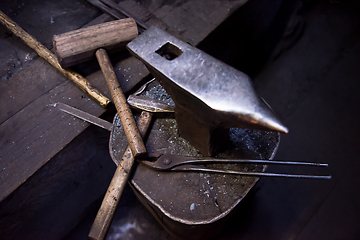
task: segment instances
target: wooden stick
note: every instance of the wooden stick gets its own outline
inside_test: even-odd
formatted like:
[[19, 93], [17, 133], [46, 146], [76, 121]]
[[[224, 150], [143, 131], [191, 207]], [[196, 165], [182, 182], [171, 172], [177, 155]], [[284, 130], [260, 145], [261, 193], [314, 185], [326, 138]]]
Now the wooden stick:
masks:
[[[105, 239], [109, 229], [121, 196], [129, 177], [133, 165], [135, 160], [131, 152], [130, 146], [128, 146], [125, 151], [121, 160], [120, 161], [105, 195], [100, 208], [95, 219], [88, 236], [92, 239]], [[140, 133], [144, 137], [151, 122], [152, 114], [147, 112], [142, 112], [138, 121], [138, 125]]]
[[120, 85], [114, 71], [113, 67], [107, 54], [104, 49], [100, 49], [96, 51], [96, 56], [103, 73], [108, 85], [114, 103], [120, 118], [122, 124], [130, 147], [133, 155], [136, 158], [141, 158], [147, 155], [146, 149], [138, 129], [134, 120], [133, 115], [124, 95]]
[[62, 73], [65, 77], [71, 80], [81, 89], [99, 102], [101, 106], [106, 107], [111, 101], [106, 97], [99, 91], [95, 88], [83, 77], [81, 75], [74, 72], [63, 69], [60, 65], [55, 55], [43, 45], [39, 42], [32, 36], [29, 34], [11, 19], [7, 15], [0, 11], [0, 22], [8, 29], [21, 39], [31, 48], [37, 52], [37, 54], [43, 58], [49, 63]]

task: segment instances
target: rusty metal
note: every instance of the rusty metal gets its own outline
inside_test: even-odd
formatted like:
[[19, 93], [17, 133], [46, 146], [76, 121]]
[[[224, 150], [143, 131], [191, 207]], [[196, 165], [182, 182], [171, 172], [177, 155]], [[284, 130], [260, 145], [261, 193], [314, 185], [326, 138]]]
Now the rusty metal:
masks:
[[[272, 177], [302, 178], [307, 179], [331, 179], [331, 176], [327, 176], [296, 174], [270, 173], [260, 172], [238, 171], [227, 170], [211, 168], [202, 165], [207, 164], [236, 164], [240, 163], [245, 164], [257, 164], [288, 165], [311, 166], [322, 167], [326, 167], [329, 165], [324, 163], [301, 162], [279, 161], [262, 160], [242, 159], [220, 159], [205, 157], [196, 157], [182, 156], [170, 154], [164, 154], [161, 156], [157, 156], [153, 159], [139, 161], [143, 164], [147, 166], [156, 170], [165, 171], [188, 171], [207, 172], [214, 173], [231, 174], [247, 176]], [[196, 164], [202, 164], [200, 166]]]
[[[103, 200], [100, 208], [94, 221], [88, 236], [92, 239], [105, 239], [109, 229], [122, 193], [129, 178], [135, 160], [131, 151], [130, 146], [128, 146], [125, 151], [116, 170]], [[144, 137], [149, 127], [151, 122], [152, 114], [147, 112], [142, 112], [138, 120], [138, 126], [141, 136]]]
[[226, 136], [230, 127], [235, 127], [276, 131], [288, 133], [287, 129], [277, 118], [269, 107], [256, 95], [249, 77], [243, 73], [227, 65], [192, 46], [155, 27], [151, 27], [127, 45], [129, 52], [145, 63], [152, 75], [160, 81], [175, 103], [175, 115], [179, 126], [180, 134], [199, 150], [204, 156], [213, 155], [222, 144], [215, 140], [220, 136]]

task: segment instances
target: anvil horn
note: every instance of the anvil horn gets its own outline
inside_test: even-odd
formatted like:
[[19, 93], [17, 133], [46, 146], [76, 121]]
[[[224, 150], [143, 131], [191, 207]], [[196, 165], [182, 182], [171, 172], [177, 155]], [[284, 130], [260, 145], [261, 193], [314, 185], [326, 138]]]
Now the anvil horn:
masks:
[[153, 75], [159, 81], [175, 102], [175, 115], [179, 128], [181, 136], [186, 139], [205, 156], [213, 155], [217, 148], [218, 139], [223, 137], [231, 127], [256, 129], [288, 133], [288, 130], [275, 115], [269, 105], [257, 96], [250, 79], [247, 75], [192, 46], [155, 27], [151, 27], [127, 45], [129, 52], [142, 61]]

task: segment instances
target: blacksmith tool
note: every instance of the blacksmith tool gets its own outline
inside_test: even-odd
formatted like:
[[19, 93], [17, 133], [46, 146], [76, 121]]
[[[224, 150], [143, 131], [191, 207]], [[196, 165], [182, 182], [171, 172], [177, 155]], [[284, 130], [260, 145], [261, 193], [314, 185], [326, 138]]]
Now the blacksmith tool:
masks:
[[148, 157], [153, 158], [153, 161], [149, 160], [142, 160], [139, 162], [153, 169], [161, 171], [190, 171], [205, 172], [214, 173], [231, 174], [248, 176], [265, 177], [283, 177], [294, 178], [317, 179], [331, 179], [331, 176], [306, 175], [290, 174], [273, 173], [245, 171], [236, 171], [210, 168], [202, 165], [205, 164], [235, 164], [239, 163], [248, 164], [257, 164], [266, 165], [270, 164], [279, 165], [293, 165], [306, 166], [327, 167], [329, 164], [322, 163], [300, 162], [283, 161], [265, 160], [236, 159], [220, 159], [205, 157], [200, 157], [182, 156], [170, 154], [157, 154], [155, 153]]
[[[54, 36], [53, 40], [54, 44], [54, 49], [57, 56], [61, 56], [60, 62], [66, 62], [67, 66], [70, 64], [75, 64], [89, 59], [89, 58], [94, 52], [107, 83], [112, 97], [125, 131], [132, 153], [136, 159], [148, 155], [142, 139], [136, 125], [134, 118], [117, 78], [112, 65], [105, 49], [118, 49], [118, 45], [123, 47], [124, 43], [137, 36], [138, 32], [136, 22], [132, 19], [129, 18], [96, 25], [81, 29]], [[121, 35], [127, 36], [122, 39]], [[76, 58], [75, 62], [72, 57]]]
[[[292, 165], [303, 166], [326, 167], [329, 165], [325, 163], [301, 162], [285, 161], [267, 160], [245, 159], [226, 159], [206, 157], [200, 157], [184, 156], [169, 154], [151, 153], [148, 159], [144, 159], [139, 161], [141, 164], [158, 171], [193, 171], [215, 173], [231, 174], [248, 176], [265, 177], [283, 177], [294, 178], [317, 179], [331, 179], [331, 176], [305, 175], [274, 173], [243, 171], [236, 171], [211, 168], [202, 165], [207, 164], [240, 164], [238, 163], [247, 164], [272, 165]], [[106, 121], [91, 115], [87, 113], [62, 103], [58, 103], [54, 106], [60, 109], [60, 110], [108, 130], [112, 132], [112, 124]], [[154, 107], [152, 101], [144, 101], [140, 98], [140, 102], [144, 103], [146, 109], [158, 109], [154, 112], [167, 112], [173, 108], [171, 106], [164, 104], [165, 108], [159, 107]], [[133, 95], [134, 100], [138, 98]], [[138, 104], [134, 104], [135, 108]]]
[[54, 67], [59, 71], [67, 78], [74, 82], [80, 89], [88, 94], [93, 98], [99, 102], [101, 106], [106, 107], [111, 101], [106, 97], [98, 90], [91, 85], [86, 79], [79, 74], [71, 71], [65, 70], [60, 64], [54, 54], [32, 36], [29, 34], [16, 23], [1, 11], [0, 12], [0, 22], [8, 29], [22, 40], [31, 48], [36, 51], [39, 56], [43, 58]]
[[160, 100], [155, 99], [141, 96], [138, 96], [143, 92], [144, 92], [147, 86], [151, 83], [157, 79], [153, 78], [152, 79], [148, 81], [139, 88], [135, 93], [128, 96], [127, 101], [132, 108], [140, 110], [158, 114], [160, 116], [166, 116], [170, 117], [173, 116], [174, 111], [174, 107], [171, 106], [167, 104]]
[[270, 107], [260, 98], [256, 94], [249, 77], [238, 70], [181, 41], [170, 34], [156, 27], [151, 27], [126, 46], [131, 54], [140, 59], [144, 63], [155, 78], [159, 80], [161, 84], [175, 102], [175, 116], [182, 137], [186, 139], [205, 156], [214, 155], [224, 138], [228, 133], [228, 129], [232, 127], [284, 132], [287, 134], [288, 130], [277, 118]]
[[[169, 114], [174, 113], [174, 107], [164, 103], [162, 101], [141, 96], [130, 95], [127, 101], [131, 108], [142, 111], [146, 111], [156, 115], [156, 117], [158, 113], [162, 113]], [[113, 125], [107, 121], [75, 108], [70, 106], [63, 103], [55, 103], [53, 106], [64, 112], [79, 118], [90, 123], [107, 130], [111, 131]]]
[[[119, 183], [123, 177], [123, 175], [119, 169], [126, 168], [123, 166], [128, 166], [128, 162], [132, 163], [134, 160], [128, 148], [125, 152], [119, 163], [119, 165], [107, 192], [97, 216], [96, 220], [94, 222], [92, 230], [89, 235], [92, 239], [104, 239], [111, 223], [115, 211], [123, 189]], [[88, 114], [81, 113], [77, 110], [59, 102], [56, 107], [66, 112], [85, 120], [89, 120]], [[112, 133], [112, 137], [118, 138], [124, 135], [119, 135], [118, 130], [113, 131], [113, 125], [101, 119], [96, 120], [96, 117], [92, 117], [95, 119], [90, 119], [90, 122], [109, 130], [111, 129]], [[190, 157], [176, 156], [171, 156], [171, 161], [170, 166], [181, 159], [181, 163], [194, 164]], [[117, 145], [113, 146], [110, 140], [110, 150], [110, 154], [115, 163], [117, 163], [116, 156], [117, 152], [120, 150]], [[255, 160], [251, 161], [247, 160], [247, 161], [261, 165], [269, 163], [270, 161]], [[163, 158], [167, 155], [160, 156], [156, 163], [161, 163], [162, 162], [166, 164], [170, 161]], [[200, 164], [206, 164], [210, 162], [203, 158], [192, 158], [198, 160], [204, 160], [204, 162], [200, 162]], [[142, 165], [154, 164], [147, 161], [141, 161]], [[230, 164], [235, 164], [239, 161], [231, 159]], [[252, 175], [251, 172], [243, 172], [244, 176]], [[137, 182], [141, 185], [135, 185], [139, 188], [141, 188], [146, 181], [142, 183]], [[212, 162], [225, 161], [217, 159], [211, 159]], [[312, 165], [311, 163], [296, 163], [302, 165]], [[210, 168], [205, 167], [201, 172], [205, 172]], [[228, 175], [232, 171], [227, 170], [224, 174]], [[314, 165], [323, 166], [327, 166], [324, 164], [314, 164]], [[116, 151], [114, 153], [111, 149], [116, 147]], [[221, 166], [217, 172], [217, 173], [221, 172]], [[236, 175], [240, 172], [236, 171]]]
[[107, 121], [92, 115], [86, 112], [80, 110], [76, 108], [70, 106], [63, 103], [56, 103], [51, 106], [53, 106], [59, 109], [64, 112], [79, 118], [90, 123], [107, 130], [112, 132], [113, 126], [114, 125]]

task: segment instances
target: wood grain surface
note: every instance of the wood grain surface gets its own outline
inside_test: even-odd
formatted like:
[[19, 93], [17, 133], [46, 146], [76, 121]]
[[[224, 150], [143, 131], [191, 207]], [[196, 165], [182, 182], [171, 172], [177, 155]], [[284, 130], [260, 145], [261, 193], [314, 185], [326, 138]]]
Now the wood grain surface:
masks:
[[[17, 73], [10, 79], [0, 82], [0, 99], [1, 103], [0, 120], [0, 202], [15, 190], [89, 125], [56, 110], [50, 104], [60, 101], [95, 115], [99, 116], [106, 110], [88, 97], [54, 69], [40, 58], [36, 58], [25, 68]], [[205, 3], [201, 1], [175, 1], [171, 6], [159, 0], [154, 0], [142, 5], [132, 0], [127, 0], [119, 3], [120, 6], [149, 25], [154, 25], [170, 32], [174, 32], [189, 40], [191, 44], [196, 45], [200, 42], [213, 30], [234, 11], [245, 3], [245, 0], [227, 1], [212, 0]], [[114, 68], [124, 92], [134, 86], [148, 74], [146, 67], [139, 61], [131, 57], [118, 63]], [[98, 72], [86, 78], [109, 98], [110, 95], [101, 72]], [[85, 26], [89, 26], [111, 20], [113, 19], [104, 14]]]
[[89, 60], [95, 57], [95, 53], [97, 49], [102, 48], [106, 49], [107, 51], [114, 52], [122, 50], [125, 50], [125, 45], [139, 35], [138, 32], [137, 26], [134, 20], [130, 18], [128, 18], [95, 25], [53, 36], [53, 45], [55, 53], [62, 67], [66, 68]]

